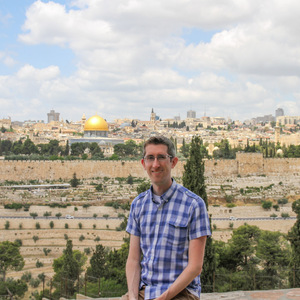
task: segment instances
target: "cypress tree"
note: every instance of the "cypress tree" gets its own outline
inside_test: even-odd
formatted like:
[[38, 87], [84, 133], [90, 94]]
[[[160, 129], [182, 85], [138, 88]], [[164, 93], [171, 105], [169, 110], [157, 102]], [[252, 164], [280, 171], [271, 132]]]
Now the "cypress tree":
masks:
[[67, 243], [66, 248], [64, 252], [64, 257], [62, 266], [62, 270], [61, 274], [62, 278], [61, 279], [65, 281], [65, 289], [66, 287], [65, 293], [68, 297], [68, 295], [73, 295], [75, 291], [75, 282], [77, 279], [80, 273], [80, 268], [78, 263], [73, 256], [73, 252], [72, 248], [73, 248], [72, 240], [68, 240]]
[[[205, 149], [203, 145], [203, 141], [197, 136], [194, 136], [190, 145], [189, 153], [189, 157], [184, 167], [183, 180], [183, 185], [191, 191], [198, 195], [203, 199], [205, 203], [208, 209], [208, 205], [206, 189], [204, 173], [205, 169], [203, 158], [204, 157]], [[215, 253], [212, 242], [212, 238], [207, 238], [205, 252], [203, 268], [201, 275], [202, 291], [205, 292], [213, 292], [213, 279], [216, 266], [215, 261]]]
[[75, 174], [74, 172], [73, 177], [70, 182], [71, 186], [73, 187], [77, 187], [79, 184], [80, 182], [78, 178], [77, 180], [76, 173]]
[[70, 141], [67, 141], [64, 153], [65, 156], [68, 156], [70, 151], [69, 142]]

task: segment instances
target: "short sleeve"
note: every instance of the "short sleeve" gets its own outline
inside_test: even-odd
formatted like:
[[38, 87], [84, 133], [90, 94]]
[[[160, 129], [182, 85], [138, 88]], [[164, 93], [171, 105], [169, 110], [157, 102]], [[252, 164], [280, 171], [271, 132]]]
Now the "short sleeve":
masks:
[[136, 201], [134, 200], [131, 205], [131, 207], [129, 216], [127, 224], [126, 231], [130, 234], [132, 234], [136, 236], [140, 236], [141, 232], [140, 234], [139, 222], [135, 212], [136, 210]]
[[210, 236], [211, 234], [210, 224], [208, 214], [205, 203], [199, 196], [199, 199], [195, 199], [193, 202], [191, 216], [190, 224], [189, 237], [190, 240], [198, 238], [202, 236]]

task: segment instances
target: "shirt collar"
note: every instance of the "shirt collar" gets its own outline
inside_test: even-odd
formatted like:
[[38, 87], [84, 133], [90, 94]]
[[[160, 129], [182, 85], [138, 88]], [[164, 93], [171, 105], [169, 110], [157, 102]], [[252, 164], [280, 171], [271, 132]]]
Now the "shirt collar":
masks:
[[[160, 197], [163, 203], [166, 202], [167, 202], [171, 199], [177, 188], [177, 184], [175, 180], [172, 177], [172, 184], [170, 188], [162, 195]], [[151, 185], [150, 192], [150, 197], [155, 204], [153, 194], [153, 188]], [[155, 203], [157, 204], [159, 204], [160, 203]]]

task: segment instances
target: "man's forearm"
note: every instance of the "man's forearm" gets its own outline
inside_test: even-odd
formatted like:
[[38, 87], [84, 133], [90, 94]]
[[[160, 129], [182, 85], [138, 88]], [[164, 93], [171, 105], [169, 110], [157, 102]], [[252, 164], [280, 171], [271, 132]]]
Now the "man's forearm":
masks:
[[195, 267], [190, 265], [186, 267], [186, 268], [174, 282], [169, 288], [167, 291], [166, 291], [159, 297], [156, 299], [167, 300], [171, 299], [174, 297], [188, 286], [192, 281], [195, 277], [199, 275], [199, 268], [195, 268]]
[[171, 299], [179, 293], [189, 285], [193, 280], [196, 277], [201, 273], [203, 264], [204, 252], [206, 240], [206, 236], [192, 240], [189, 245], [189, 259], [187, 267], [183, 271], [179, 276], [168, 289], [162, 295], [157, 298], [157, 300], [167, 300]]
[[140, 262], [135, 260], [127, 260], [126, 267], [126, 273], [128, 289], [129, 299], [130, 300], [138, 299], [139, 288], [140, 278]]

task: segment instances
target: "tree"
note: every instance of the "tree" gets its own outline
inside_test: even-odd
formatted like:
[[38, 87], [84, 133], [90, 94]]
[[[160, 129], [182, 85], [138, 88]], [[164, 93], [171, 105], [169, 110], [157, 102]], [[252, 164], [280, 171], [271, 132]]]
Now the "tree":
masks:
[[31, 215], [29, 216], [33, 217], [34, 220], [38, 215], [37, 213], [33, 212], [29, 214]]
[[35, 235], [33, 237], [34, 242], [36, 243], [37, 240], [39, 240], [39, 237]]
[[[190, 145], [189, 156], [186, 163], [184, 167], [184, 171], [182, 179], [183, 181], [183, 185], [191, 191], [198, 195], [203, 199], [208, 209], [208, 204], [206, 190], [204, 172], [204, 163], [203, 158], [205, 153], [205, 149], [202, 141], [198, 136], [194, 136]], [[201, 275], [201, 279], [203, 287], [203, 291], [208, 292], [212, 292], [213, 282], [213, 275], [215, 271], [215, 255], [211, 237], [206, 240], [205, 256], [204, 259], [203, 271]]]
[[52, 212], [49, 212], [47, 211], [42, 215], [47, 218], [52, 215]]
[[125, 243], [121, 246], [121, 249], [115, 250], [111, 250], [107, 255], [107, 270], [108, 274], [107, 277], [111, 279], [116, 281], [119, 285], [120, 283], [125, 290], [127, 286], [126, 281], [125, 266], [129, 251], [129, 239], [124, 239]]
[[88, 258], [84, 254], [77, 250], [72, 250], [73, 246], [72, 244], [72, 240], [67, 240], [66, 248], [63, 255], [57, 259], [54, 260], [53, 264], [53, 268], [55, 272], [54, 281], [64, 282], [61, 288], [65, 288], [64, 292], [66, 296], [73, 295], [76, 290], [75, 283], [79, 277], [80, 273], [82, 272], [82, 268]]
[[87, 147], [88, 149], [89, 143], [85, 143], [75, 142], [77, 143], [72, 143], [71, 148], [71, 155], [77, 156], [81, 156], [85, 151]]
[[126, 183], [132, 185], [134, 182], [133, 176], [131, 175], [130, 174], [127, 178]]
[[19, 279], [17, 280], [12, 279], [14, 278], [7, 278], [6, 282], [2, 281], [0, 281], [0, 295], [4, 295], [3, 296], [7, 294], [10, 298], [11, 299], [15, 299], [14, 296], [17, 296], [21, 298], [23, 297], [25, 293], [28, 289], [27, 283]]
[[262, 208], [266, 210], [272, 209], [271, 208], [273, 203], [270, 201], [263, 201], [262, 204]]
[[137, 186], [136, 190], [139, 195], [141, 193], [144, 192], [150, 188], [151, 184], [149, 181], [144, 181], [146, 182], [143, 182]]
[[280, 204], [282, 206], [288, 203], [288, 199], [284, 198], [280, 199], [277, 201], [279, 206]]
[[83, 208], [87, 209], [86, 210], [92, 205], [89, 203], [85, 203], [84, 205], [83, 203]]
[[99, 185], [96, 185], [95, 189], [97, 190], [95, 191], [101, 192], [99, 191], [103, 191], [103, 185], [102, 184], [97, 184]]
[[20, 245], [14, 242], [5, 241], [0, 243], [0, 270], [3, 275], [3, 280], [5, 283], [6, 272], [9, 270], [15, 270], [17, 271], [22, 269], [24, 265], [24, 260], [20, 253]]
[[183, 137], [182, 146], [180, 149], [181, 154], [182, 153], [185, 158], [187, 158], [189, 155], [189, 144], [186, 144], [185, 140]]
[[262, 268], [261, 275], [264, 275], [263, 280], [257, 283], [261, 289], [274, 289], [280, 286], [286, 274], [283, 270], [289, 262], [288, 257], [289, 257], [289, 253], [284, 244], [284, 240], [281, 233], [277, 232], [265, 231], [261, 231], [256, 250], [256, 255], [260, 260], [260, 265]]
[[39, 151], [36, 145], [28, 138], [27, 138], [23, 144], [22, 148], [22, 152], [20, 153], [24, 154], [28, 154], [26, 155], [37, 153], [39, 153]]
[[79, 184], [80, 182], [78, 178], [77, 180], [76, 173], [75, 174], [74, 172], [73, 177], [70, 182], [71, 186], [73, 187], [77, 187]]
[[8, 221], [6, 221], [5, 224], [5, 229], [8, 230], [10, 226], [10, 222]]
[[59, 219], [62, 215], [61, 213], [57, 213], [55, 216]]
[[64, 156], [68, 156], [70, 151], [69, 143], [68, 139], [66, 145], [63, 155], [64, 153]]
[[44, 253], [46, 257], [52, 250], [48, 248], [43, 248], [43, 251]]
[[300, 286], [300, 199], [299, 199], [292, 203], [292, 209], [297, 215], [297, 219], [295, 223], [291, 229], [288, 233], [287, 239], [290, 241], [292, 249], [292, 255], [291, 262], [290, 264], [292, 269], [289, 275], [289, 280], [290, 284], [292, 287], [296, 287]]
[[107, 273], [106, 263], [106, 259], [107, 251], [104, 246], [101, 245], [101, 244], [97, 244], [95, 250], [93, 250], [93, 254], [90, 260], [90, 267], [88, 270], [88, 275], [96, 278], [105, 277]]
[[89, 144], [89, 148], [91, 155], [93, 159], [103, 159], [104, 157], [103, 151], [101, 149], [98, 144], [99, 143], [94, 142]]

